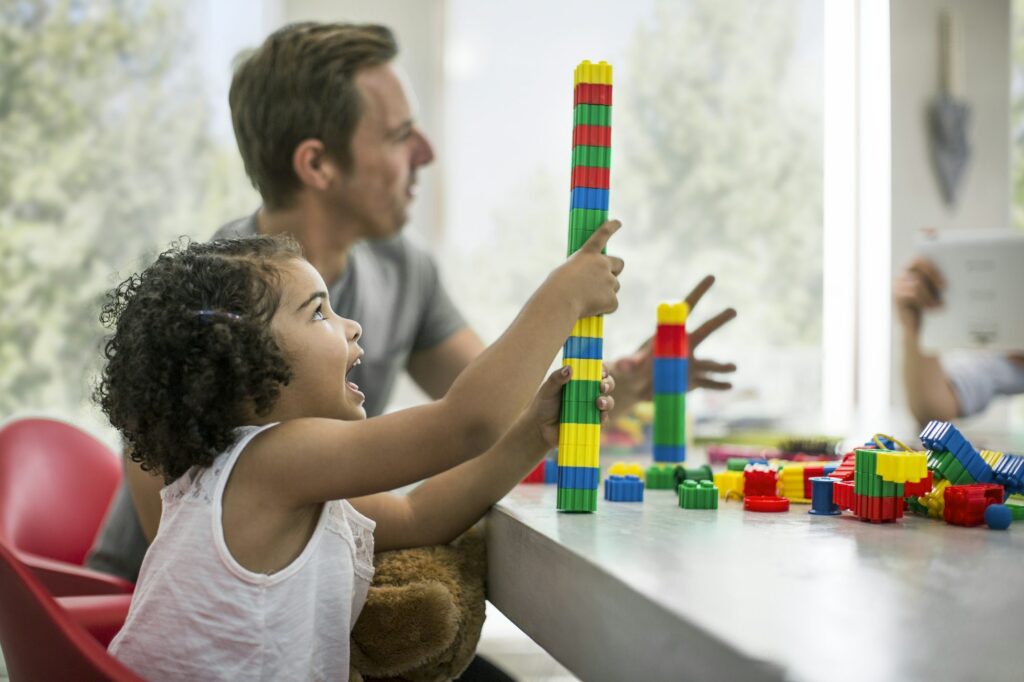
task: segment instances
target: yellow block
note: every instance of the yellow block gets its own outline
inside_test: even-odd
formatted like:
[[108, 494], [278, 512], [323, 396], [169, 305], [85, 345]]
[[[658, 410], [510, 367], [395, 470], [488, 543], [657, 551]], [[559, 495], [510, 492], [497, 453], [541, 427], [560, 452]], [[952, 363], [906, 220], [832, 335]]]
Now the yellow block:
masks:
[[574, 85], [584, 83], [612, 85], [612, 66], [605, 61], [601, 61], [596, 64], [584, 59], [576, 68], [574, 72]]
[[729, 491], [734, 491], [742, 497], [744, 486], [744, 479], [743, 472], [739, 471], [726, 471], [713, 474], [714, 484], [718, 489], [721, 498], [725, 498]]
[[944, 490], [949, 484], [949, 480], [941, 480], [935, 484], [931, 492], [924, 496], [919, 497], [918, 501], [928, 509], [928, 515], [933, 518], [942, 518], [944, 509]]
[[995, 468], [1004, 456], [1004, 453], [996, 451], [983, 450], [979, 453], [982, 458], [990, 467]]
[[562, 365], [572, 367], [572, 375], [571, 379], [583, 381], [601, 381], [603, 371], [601, 360], [593, 359], [565, 358]]
[[558, 466], [572, 466], [595, 467], [599, 466], [600, 438], [600, 425], [594, 424], [560, 424], [558, 455]]
[[664, 302], [660, 304], [657, 309], [657, 324], [681, 325], [685, 324], [689, 311], [689, 304], [685, 301], [677, 302]]
[[578, 337], [603, 338], [603, 316], [583, 318], [577, 321], [570, 335]]
[[918, 482], [928, 474], [926, 452], [878, 452], [876, 463], [876, 472], [884, 481], [895, 483]]
[[638, 463], [615, 462], [608, 470], [607, 474], [610, 476], [635, 476], [642, 480], [644, 479], [644, 470]]

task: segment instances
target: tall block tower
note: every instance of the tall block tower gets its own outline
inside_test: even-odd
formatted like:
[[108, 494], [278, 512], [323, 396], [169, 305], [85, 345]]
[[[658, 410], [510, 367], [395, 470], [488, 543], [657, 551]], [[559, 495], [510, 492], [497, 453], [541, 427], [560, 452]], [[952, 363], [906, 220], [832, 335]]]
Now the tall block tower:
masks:
[[[602, 375], [603, 341], [603, 316], [579, 319], [564, 347], [562, 364], [572, 366], [572, 378], [564, 388], [558, 451], [557, 508], [564, 511], [591, 512], [596, 510], [599, 480], [600, 414], [596, 406]], [[608, 217], [611, 137], [612, 67], [603, 61], [596, 64], [584, 60], [574, 70], [574, 95], [570, 213], [567, 256], [575, 253]]]

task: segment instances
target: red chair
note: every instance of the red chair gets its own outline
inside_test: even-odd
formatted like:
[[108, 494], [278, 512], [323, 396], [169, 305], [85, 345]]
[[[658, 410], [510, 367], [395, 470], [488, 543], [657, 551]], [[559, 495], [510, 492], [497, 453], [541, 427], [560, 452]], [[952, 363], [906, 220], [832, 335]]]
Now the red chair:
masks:
[[119, 578], [87, 569], [82, 566], [122, 476], [121, 462], [115, 453], [91, 436], [67, 423], [46, 418], [28, 418], [10, 421], [0, 429], [0, 537], [55, 595], [88, 595], [132, 592], [134, 584]]
[[142, 679], [110, 655], [105, 648], [74, 616], [74, 600], [88, 599], [92, 602], [83, 618], [103, 632], [115, 631], [123, 623], [130, 594], [67, 598], [72, 602], [69, 609], [62, 608], [41, 583], [15, 556], [5, 544], [0, 542], [0, 643], [10, 679], [18, 681], [74, 680], [84, 682], [111, 680], [115, 682], [138, 681]]

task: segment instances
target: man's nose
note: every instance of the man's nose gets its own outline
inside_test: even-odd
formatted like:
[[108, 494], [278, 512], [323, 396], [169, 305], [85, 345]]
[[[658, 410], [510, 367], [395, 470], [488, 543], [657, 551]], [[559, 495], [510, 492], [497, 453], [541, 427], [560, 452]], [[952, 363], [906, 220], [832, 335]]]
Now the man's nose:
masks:
[[415, 132], [417, 144], [416, 152], [414, 156], [414, 166], [420, 166], [428, 164], [435, 158], [433, 149], [431, 144], [424, 134], [417, 128]]

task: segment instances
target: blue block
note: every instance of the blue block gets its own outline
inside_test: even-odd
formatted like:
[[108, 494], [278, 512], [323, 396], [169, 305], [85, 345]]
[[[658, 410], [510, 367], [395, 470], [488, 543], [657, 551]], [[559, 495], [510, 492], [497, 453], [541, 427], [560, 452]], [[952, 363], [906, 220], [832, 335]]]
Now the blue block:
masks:
[[838, 464], [830, 464], [824, 465], [824, 475], [827, 476], [832, 473], [838, 468]]
[[685, 461], [686, 452], [685, 445], [654, 445], [654, 460], [660, 462], [680, 462]]
[[659, 394], [685, 393], [688, 379], [688, 360], [684, 358], [654, 358], [654, 369], [653, 392]]
[[563, 488], [580, 489], [597, 489], [599, 482], [599, 468], [595, 467], [584, 467], [560, 466], [558, 469], [558, 485]]
[[643, 502], [644, 483], [636, 476], [629, 475], [627, 476], [610, 476], [605, 479], [605, 499], [609, 501], [626, 502]]
[[545, 460], [544, 477], [544, 484], [556, 484], [558, 480], [558, 471], [557, 460], [550, 459]]
[[603, 339], [594, 337], [579, 337], [571, 336], [567, 340], [563, 348], [563, 358], [591, 359], [602, 359], [603, 355]]
[[609, 190], [603, 189], [576, 187], [572, 189], [571, 204], [570, 209], [608, 210], [609, 202]]

